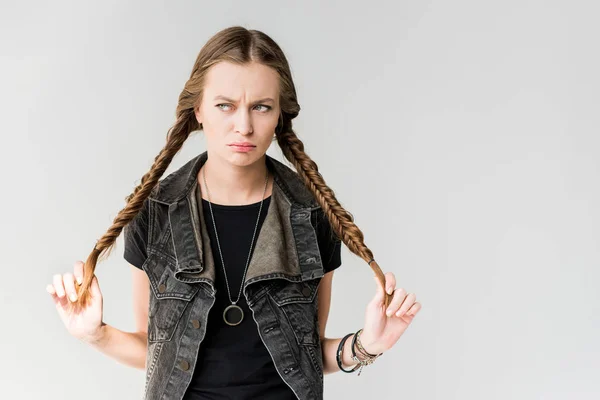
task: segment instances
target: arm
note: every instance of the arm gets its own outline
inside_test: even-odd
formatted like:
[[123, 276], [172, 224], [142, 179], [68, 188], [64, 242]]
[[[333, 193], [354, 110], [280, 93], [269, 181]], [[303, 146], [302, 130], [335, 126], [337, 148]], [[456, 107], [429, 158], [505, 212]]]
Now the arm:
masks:
[[[330, 271], [324, 275], [320, 282], [318, 290], [318, 316], [322, 349], [323, 363], [324, 374], [334, 373], [340, 370], [337, 364], [336, 357], [337, 349], [342, 338], [325, 338], [325, 329], [329, 313], [331, 298], [331, 291], [333, 275], [334, 271]], [[351, 341], [349, 338], [344, 345], [342, 362], [345, 369], [356, 364], [351, 357]]]
[[99, 336], [93, 340], [86, 342], [94, 348], [123, 364], [134, 368], [145, 369], [147, 346], [147, 331], [148, 315], [149, 293], [149, 281], [144, 271], [132, 265], [133, 283], [134, 311], [136, 330], [135, 332], [124, 332], [110, 325], [103, 323]]

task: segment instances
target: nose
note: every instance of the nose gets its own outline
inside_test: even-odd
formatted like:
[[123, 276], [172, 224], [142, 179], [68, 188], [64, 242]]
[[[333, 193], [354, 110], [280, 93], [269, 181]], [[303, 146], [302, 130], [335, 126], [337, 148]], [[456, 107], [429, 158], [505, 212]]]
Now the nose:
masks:
[[236, 132], [241, 133], [239, 134], [246, 135], [252, 133], [253, 130], [251, 118], [249, 111], [244, 108], [240, 107], [235, 120], [235, 128]]

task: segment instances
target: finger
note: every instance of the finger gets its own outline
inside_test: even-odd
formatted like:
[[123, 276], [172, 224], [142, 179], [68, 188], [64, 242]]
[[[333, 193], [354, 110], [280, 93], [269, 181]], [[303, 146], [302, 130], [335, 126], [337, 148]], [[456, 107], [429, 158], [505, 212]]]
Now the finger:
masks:
[[421, 309], [421, 304], [417, 302], [415, 302], [406, 314], [406, 315], [413, 316]]
[[60, 302], [60, 300], [57, 295], [54, 287], [53, 284], [48, 284], [46, 287], [46, 291], [50, 294], [52, 299], [55, 304], [59, 302]]
[[46, 287], [46, 291], [50, 294], [55, 296], [56, 294], [56, 292], [53, 285], [52, 284], [48, 284]]
[[73, 302], [77, 300], [77, 296], [75, 288], [74, 279], [75, 279], [72, 273], [66, 273], [64, 274], [63, 275], [63, 281], [65, 289], [67, 295], [69, 300]]
[[413, 293], [409, 293], [404, 300], [404, 301], [401, 306], [396, 312], [396, 316], [400, 316], [404, 315], [415, 302], [417, 296]]
[[64, 286], [63, 285], [63, 280], [62, 275], [56, 273], [53, 277], [53, 283], [51, 284], [53, 288], [55, 304], [58, 307], [66, 307], [68, 304], [68, 300], [66, 299]]
[[48, 284], [46, 288], [46, 289], [50, 295], [53, 302], [56, 307], [63, 308], [67, 306], [68, 305], [68, 301], [64, 295], [62, 298], [58, 296], [55, 290], [55, 288], [53, 284]]
[[77, 281], [77, 283], [81, 285], [83, 281], [84, 273], [84, 263], [81, 261], [77, 261], [74, 265], [74, 275]]
[[65, 294], [65, 289], [63, 283], [63, 279], [61, 274], [55, 274], [53, 277], [53, 283], [56, 294], [60, 299], [64, 298]]
[[396, 280], [395, 275], [391, 272], [387, 272], [386, 274], [385, 272], [386, 284], [386, 290], [388, 294], [392, 294], [396, 285]]
[[58, 296], [56, 294], [56, 290], [54, 290], [54, 285], [50, 283], [46, 285], [46, 292], [50, 293], [50, 297], [51, 295], [53, 300], [58, 300]]
[[402, 288], [397, 288], [394, 292], [393, 297], [389, 305], [386, 310], [386, 315], [389, 316], [396, 312], [404, 300], [407, 294], [406, 290]]

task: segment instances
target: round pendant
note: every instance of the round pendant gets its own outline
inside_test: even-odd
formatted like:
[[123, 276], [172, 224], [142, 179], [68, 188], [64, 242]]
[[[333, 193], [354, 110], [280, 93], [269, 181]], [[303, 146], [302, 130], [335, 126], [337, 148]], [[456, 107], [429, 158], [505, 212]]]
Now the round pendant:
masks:
[[223, 314], [223, 318], [226, 323], [231, 326], [238, 325], [242, 321], [244, 314], [242, 308], [234, 304], [232, 304], [225, 308]]

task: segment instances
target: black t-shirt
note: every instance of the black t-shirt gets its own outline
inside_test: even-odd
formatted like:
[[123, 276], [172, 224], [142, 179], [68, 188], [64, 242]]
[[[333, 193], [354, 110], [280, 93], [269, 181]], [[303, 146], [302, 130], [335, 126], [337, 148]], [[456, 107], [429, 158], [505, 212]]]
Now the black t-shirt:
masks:
[[[202, 202], [204, 220], [207, 225], [216, 271], [216, 300], [208, 315], [206, 335], [200, 347], [198, 360], [192, 380], [184, 398], [188, 400], [231, 399], [295, 399], [293, 392], [281, 378], [275, 368], [269, 353], [260, 338], [255, 320], [240, 289], [258, 213], [261, 202], [238, 206], [212, 204], [220, 244], [226, 269], [231, 297], [234, 301], [240, 295], [238, 305], [244, 310], [244, 317], [240, 325], [230, 326], [225, 323], [222, 317], [223, 311], [230, 303], [208, 202], [200, 197], [199, 190], [196, 195]], [[333, 270], [341, 265], [341, 243], [339, 239], [332, 238], [330, 224], [325, 220], [317, 224], [317, 234], [320, 252], [325, 272]], [[125, 239], [124, 258], [134, 266], [141, 267], [146, 257], [145, 251], [147, 236], [136, 222], [134, 229], [126, 229]], [[261, 214], [252, 250], [253, 250], [271, 201], [270, 195], [264, 200]], [[144, 224], [143, 209], [138, 218]]]

